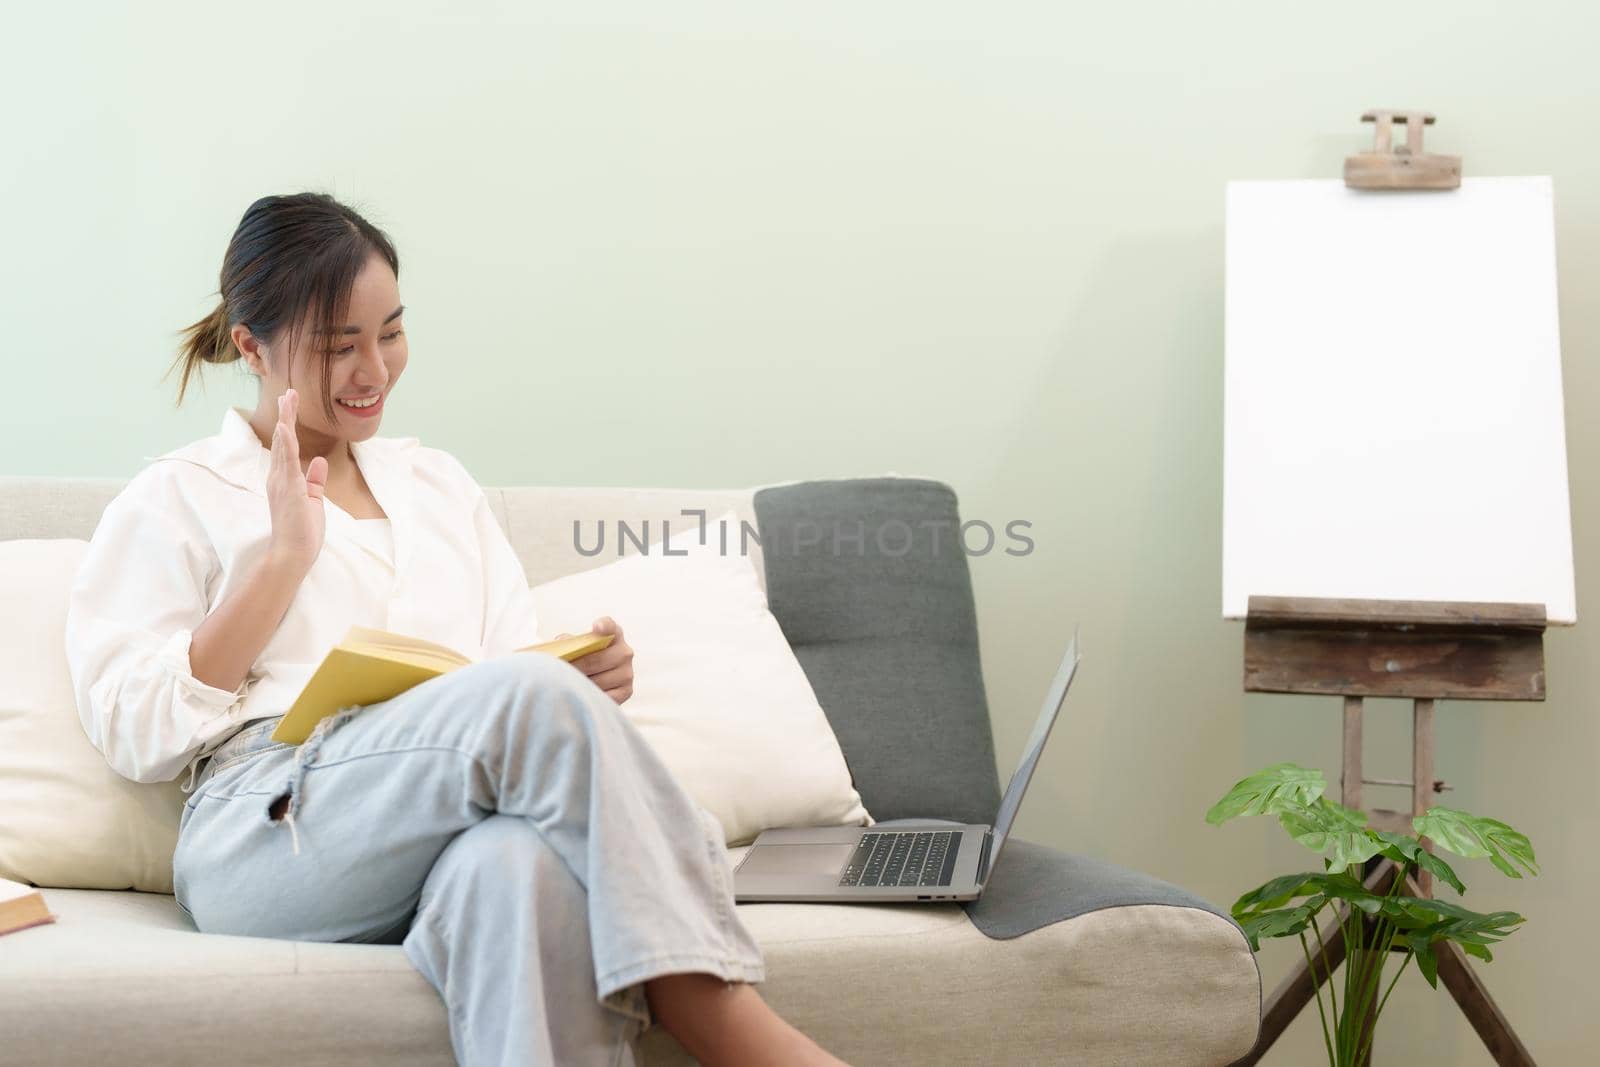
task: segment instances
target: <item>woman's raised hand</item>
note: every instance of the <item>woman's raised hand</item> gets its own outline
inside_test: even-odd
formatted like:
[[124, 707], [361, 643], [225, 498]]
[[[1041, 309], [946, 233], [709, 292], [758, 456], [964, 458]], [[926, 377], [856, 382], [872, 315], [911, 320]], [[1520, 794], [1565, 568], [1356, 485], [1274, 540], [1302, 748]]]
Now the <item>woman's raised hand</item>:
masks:
[[324, 542], [326, 517], [323, 502], [328, 471], [327, 458], [316, 455], [302, 473], [296, 429], [299, 394], [291, 387], [279, 400], [279, 417], [274, 429], [267, 483], [271, 522], [270, 552], [285, 565], [308, 572], [318, 555]]

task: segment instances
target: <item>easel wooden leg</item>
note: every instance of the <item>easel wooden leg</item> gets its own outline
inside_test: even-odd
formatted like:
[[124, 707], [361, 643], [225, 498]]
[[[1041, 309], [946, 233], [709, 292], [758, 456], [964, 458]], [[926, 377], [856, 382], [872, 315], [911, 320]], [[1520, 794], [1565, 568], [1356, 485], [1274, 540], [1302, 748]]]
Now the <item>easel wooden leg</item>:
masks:
[[1439, 977], [1479, 1036], [1486, 1048], [1501, 1067], [1533, 1067], [1534, 1061], [1457, 945], [1442, 941], [1436, 947]]
[[1362, 810], [1362, 755], [1363, 737], [1362, 730], [1363, 698], [1348, 696], [1344, 697], [1341, 804], [1354, 810]]
[[[1412, 817], [1423, 815], [1431, 805], [1434, 794], [1434, 718], [1435, 702], [1431, 699], [1418, 699], [1414, 701], [1413, 723]], [[1425, 871], [1419, 871], [1417, 881], [1421, 897], [1431, 897], [1432, 875]], [[1424, 839], [1423, 845], [1431, 851], [1432, 843]]]
[[[1341, 803], [1346, 807], [1362, 811], [1363, 789], [1363, 698], [1346, 696], [1344, 700]], [[1371, 950], [1359, 945], [1347, 962], [1347, 966], [1354, 968], [1359, 972], [1373, 965]], [[1369, 940], [1374, 931], [1374, 924], [1360, 920], [1360, 936], [1363, 943]], [[1383, 877], [1384, 884], [1388, 885], [1388, 878], [1381, 875], [1382, 865], [1375, 865], [1369, 873], [1369, 883], [1372, 876]], [[1368, 1067], [1372, 1050], [1370, 1046], [1367, 1055], [1358, 1060], [1356, 1067]], [[1364, 1029], [1362, 1039], [1367, 1039], [1371, 1032], [1371, 1025]]]
[[[1535, 1061], [1520, 1040], [1459, 947], [1450, 941], [1435, 942], [1439, 977], [1496, 1062], [1501, 1067], [1534, 1067]], [[1413, 895], [1421, 896], [1421, 890], [1414, 879], [1408, 878], [1404, 889]]]

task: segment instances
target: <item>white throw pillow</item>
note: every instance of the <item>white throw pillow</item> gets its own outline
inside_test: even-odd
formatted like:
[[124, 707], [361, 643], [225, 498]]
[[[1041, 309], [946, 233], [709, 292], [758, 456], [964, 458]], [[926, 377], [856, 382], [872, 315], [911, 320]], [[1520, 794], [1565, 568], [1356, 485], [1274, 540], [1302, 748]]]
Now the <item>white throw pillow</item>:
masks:
[[65, 618], [70, 588], [88, 544], [83, 539], [0, 541], [0, 876], [58, 888], [129, 889], [171, 893], [173, 854], [184, 796], [177, 783], [139, 784], [117, 775], [88, 740], [78, 717], [65, 651]]
[[727, 554], [721, 553], [718, 521], [707, 524], [706, 546], [699, 545], [699, 529], [675, 532], [670, 548], [687, 554], [666, 556], [658, 543], [642, 553], [532, 588], [541, 636], [585, 632], [600, 615], [614, 617], [634, 651], [635, 691], [620, 707], [694, 800], [721, 822], [728, 845], [744, 844], [768, 827], [870, 824], [831, 726], [766, 601], [749, 557], [740, 553], [738, 516], [725, 514]]

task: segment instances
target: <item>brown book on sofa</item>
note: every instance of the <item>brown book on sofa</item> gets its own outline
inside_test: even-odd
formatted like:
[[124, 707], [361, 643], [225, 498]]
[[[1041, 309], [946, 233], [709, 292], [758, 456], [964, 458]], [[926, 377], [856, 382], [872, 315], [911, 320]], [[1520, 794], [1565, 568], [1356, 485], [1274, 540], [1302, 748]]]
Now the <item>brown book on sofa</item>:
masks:
[[36, 925], [55, 921], [55, 917], [48, 911], [40, 891], [34, 887], [0, 877], [0, 935]]

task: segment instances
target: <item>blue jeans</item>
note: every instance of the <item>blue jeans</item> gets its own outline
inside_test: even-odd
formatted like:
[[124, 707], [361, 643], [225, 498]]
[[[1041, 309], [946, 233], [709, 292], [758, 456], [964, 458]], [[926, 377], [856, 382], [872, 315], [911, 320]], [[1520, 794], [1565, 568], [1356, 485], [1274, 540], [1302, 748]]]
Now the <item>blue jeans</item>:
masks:
[[730, 982], [763, 980], [760, 948], [736, 916], [720, 824], [685, 793], [613, 701], [570, 664], [540, 654], [520, 654], [458, 668], [381, 703], [345, 709], [326, 719], [298, 748], [269, 740], [277, 719], [247, 725], [213, 753], [183, 810], [174, 862], [176, 900], [200, 931], [318, 941], [397, 942], [447, 1004], [454, 1053], [461, 1064], [630, 1064], [631, 1043], [651, 1020], [642, 982], [669, 973], [706, 972]]

